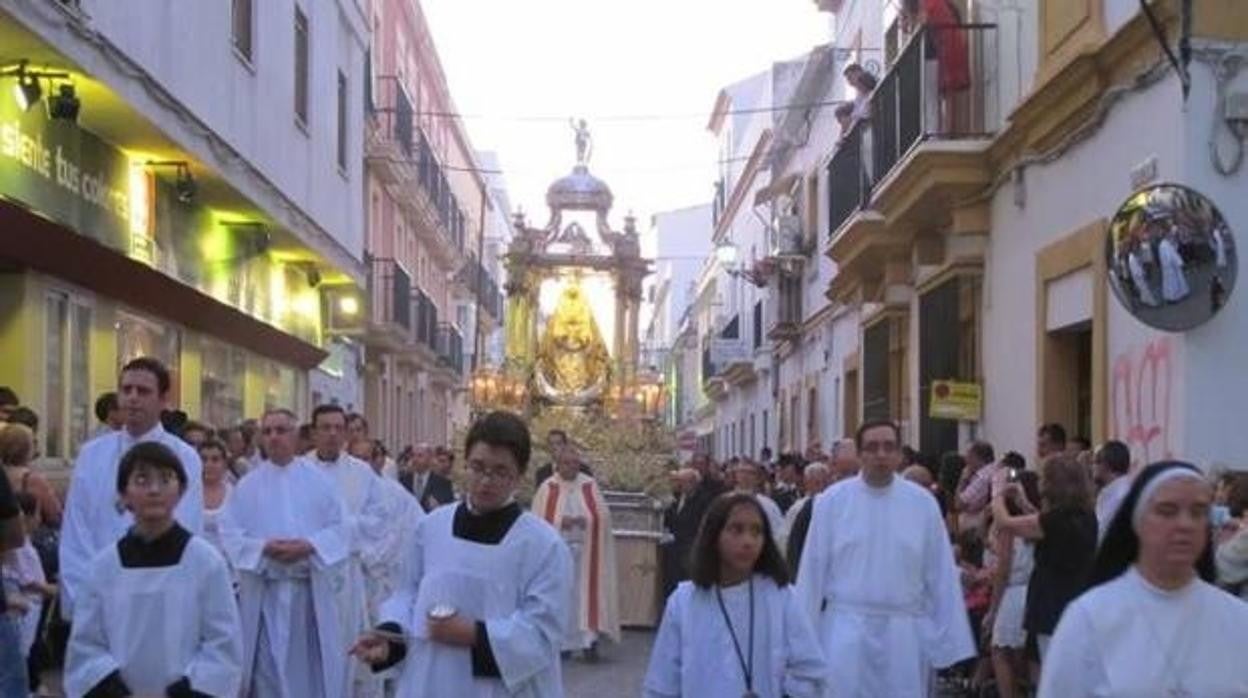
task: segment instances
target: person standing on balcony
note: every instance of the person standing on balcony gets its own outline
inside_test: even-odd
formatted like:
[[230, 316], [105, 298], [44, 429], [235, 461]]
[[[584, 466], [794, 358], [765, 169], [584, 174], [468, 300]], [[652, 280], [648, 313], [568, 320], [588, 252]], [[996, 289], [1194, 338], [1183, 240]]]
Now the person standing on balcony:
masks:
[[[926, 65], [929, 69], [925, 70], [924, 83], [929, 88], [934, 81], [936, 90], [929, 90], [929, 94], [937, 94], [938, 100], [928, 102], [937, 108], [937, 115], [928, 114], [937, 123], [928, 122], [924, 131], [945, 134], [965, 131], [968, 125], [960, 123], [961, 110], [958, 103], [961, 94], [968, 90], [971, 84], [967, 35], [959, 11], [950, 0], [922, 0], [920, 20], [927, 30], [925, 40], [924, 56]], [[932, 62], [936, 63], [934, 71], [930, 69]]]

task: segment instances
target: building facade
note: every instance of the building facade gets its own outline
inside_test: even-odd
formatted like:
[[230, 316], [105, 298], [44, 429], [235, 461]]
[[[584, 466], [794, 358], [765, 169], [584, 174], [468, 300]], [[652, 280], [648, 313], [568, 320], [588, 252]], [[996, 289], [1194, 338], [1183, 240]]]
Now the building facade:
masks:
[[771, 154], [777, 125], [800, 76], [804, 60], [775, 63], [769, 70], [720, 90], [707, 127], [719, 143], [719, 175], [712, 204], [711, 240], [715, 253], [698, 281], [695, 323], [701, 343], [703, 389], [714, 406], [711, 451], [716, 457], [757, 456], [764, 447], [774, 448], [782, 407], [778, 402], [771, 346], [766, 337], [768, 328], [766, 281], [758, 265], [767, 254], [767, 220], [758, 203], [760, 193], [771, 184]]
[[[1248, 8], [1236, 3], [1192, 2], [1190, 83], [1186, 100], [1178, 68], [1171, 65], [1139, 4], [1125, 0], [1079, 2], [957, 2], [963, 26], [927, 29], [874, 3], [883, 31], [863, 41], [884, 47], [879, 84], [870, 98], [869, 116], [827, 165], [831, 212], [825, 251], [840, 267], [826, 291], [834, 301], [859, 311], [862, 416], [898, 419], [906, 441], [931, 454], [954, 449], [976, 435], [1031, 455], [1038, 424], [1055, 421], [1095, 442], [1115, 437], [1128, 443], [1138, 464], [1170, 457], [1243, 467], [1244, 435], [1233, 423], [1248, 407], [1239, 355], [1248, 331], [1248, 315], [1236, 293], [1210, 322], [1184, 333], [1153, 331], [1133, 317], [1110, 293], [1106, 256], [1109, 218], [1135, 190], [1154, 182], [1182, 183], [1208, 195], [1236, 232], [1248, 222], [1244, 173], [1235, 154], [1245, 148], [1243, 117], [1224, 98], [1248, 90], [1248, 75], [1241, 68], [1248, 38]], [[960, 422], [932, 417], [932, 384], [943, 379], [977, 384], [983, 393], [981, 416]], [[1152, 7], [1171, 42], [1181, 33], [1180, 2], [1158, 2]], [[855, 13], [873, 3], [853, 3]]]
[[[684, 320], [695, 299], [699, 272], [711, 255], [710, 235], [712, 220], [712, 207], [709, 203], [654, 214], [651, 219], [646, 248], [653, 251], [655, 263], [654, 272], [643, 283], [641, 370], [656, 372], [664, 376], [667, 396], [664, 419], [668, 427], [680, 427], [688, 418], [682, 418], [693, 391], [701, 392], [697, 361], [693, 361], [686, 367], [682, 359], [684, 355], [680, 347]], [[692, 380], [686, 381], [686, 368], [692, 372]], [[681, 390], [682, 385], [688, 385], [688, 390]]]
[[455, 106], [420, 3], [401, 0], [375, 0], [368, 5], [372, 31], [367, 102], [366, 157], [367, 260], [369, 267], [370, 316], [361, 338], [366, 350], [365, 411], [376, 436], [397, 448], [420, 441], [446, 445], [466, 417], [464, 386], [478, 327], [498, 326], [501, 316], [501, 295], [494, 279], [481, 264], [486, 222], [494, 204], [468, 136], [455, 114]]
[[[311, 377], [319, 372], [352, 376], [357, 370], [351, 344], [335, 345], [330, 318], [358, 312], [363, 282], [362, 125], [367, 22], [353, 2], [193, 3], [173, 11], [136, 12], [127, 4], [85, 0], [72, 3], [0, 2], [0, 41], [10, 62], [2, 68], [6, 99], [0, 100], [0, 347], [0, 384], [12, 386], [42, 417], [41, 450], [50, 459], [69, 459], [94, 427], [91, 405], [96, 395], [115, 388], [119, 366], [138, 355], [157, 356], [174, 374], [171, 406], [214, 426], [228, 426], [273, 406], [307, 409]], [[10, 86], [21, 87], [29, 108], [9, 98]], [[350, 403], [356, 396], [334, 383], [337, 399]]]

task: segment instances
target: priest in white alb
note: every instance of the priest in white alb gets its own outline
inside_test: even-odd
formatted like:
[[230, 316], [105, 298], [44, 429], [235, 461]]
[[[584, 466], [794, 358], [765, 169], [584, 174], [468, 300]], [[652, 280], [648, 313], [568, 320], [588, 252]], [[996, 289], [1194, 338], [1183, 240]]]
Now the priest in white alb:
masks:
[[[350, 555], [343, 568], [344, 583], [337, 591], [340, 632], [349, 641], [373, 625], [376, 618], [369, 612], [368, 577], [376, 568], [369, 568], [364, 561], [377, 559], [377, 548], [384, 546], [386, 527], [399, 523], [388, 521], [382, 483], [369, 465], [355, 458], [344, 450], [346, 431], [346, 413], [339, 405], [323, 404], [314, 408], [311, 419], [315, 448], [308, 457], [330, 478], [342, 500], [349, 538]], [[352, 698], [372, 698], [380, 695], [382, 684], [372, 672], [352, 661], [347, 665]]]
[[123, 456], [137, 443], [154, 441], [165, 445], [176, 455], [188, 478], [188, 485], [173, 513], [177, 522], [192, 534], [202, 533], [203, 509], [202, 463], [196, 451], [175, 435], [164, 430], [160, 421], [162, 410], [166, 408], [171, 384], [170, 372], [159, 361], [145, 356], [129, 361], [120, 372], [118, 396], [125, 418], [124, 429], [106, 433], [84, 444], [76, 460], [64, 510], [59, 549], [60, 577], [59, 584], [60, 604], [64, 619], [71, 620], [79, 591], [85, 582], [92, 561], [98, 553], [110, 547], [126, 534], [134, 522], [133, 515], [121, 505], [116, 490], [118, 467]]
[[537, 488], [532, 504], [532, 511], [550, 523], [567, 544], [571, 554], [574, 573], [574, 583], [562, 647], [563, 652], [584, 651], [587, 659], [597, 659], [597, 639], [604, 634], [617, 643], [620, 638], [618, 604], [617, 565], [610, 511], [596, 481], [581, 470], [581, 453], [575, 444], [568, 443], [558, 452], [555, 473]]
[[895, 475], [901, 461], [899, 428], [892, 422], [868, 422], [859, 429], [856, 440], [862, 466], [859, 476], [835, 484], [816, 498], [798, 573], [797, 591], [814, 623], [832, 676], [828, 695], [889, 698], [926, 697], [934, 669], [947, 667], [976, 655], [951, 545], [935, 499], [926, 490]]
[[267, 458], [239, 481], [222, 517], [222, 540], [239, 576], [239, 602], [244, 642], [243, 698], [337, 698], [348, 694], [346, 649], [351, 639], [340, 631], [336, 591], [346, 583], [345, 564], [350, 558], [350, 530], [344, 515], [345, 506], [331, 479], [304, 458], [296, 456], [298, 422], [291, 411], [276, 408], [266, 413], [260, 423]]
[[396, 694], [399, 698], [446, 696], [481, 698], [560, 698], [563, 694], [559, 654], [570, 595], [572, 575], [570, 555], [562, 539], [545, 521], [521, 509], [514, 496], [530, 457], [531, 443], [527, 426], [518, 416], [498, 411], [476, 420], [466, 437], [467, 478], [464, 502], [435, 509], [417, 525], [403, 583], [382, 607], [382, 625], [357, 639], [351, 653], [378, 671], [402, 663]]

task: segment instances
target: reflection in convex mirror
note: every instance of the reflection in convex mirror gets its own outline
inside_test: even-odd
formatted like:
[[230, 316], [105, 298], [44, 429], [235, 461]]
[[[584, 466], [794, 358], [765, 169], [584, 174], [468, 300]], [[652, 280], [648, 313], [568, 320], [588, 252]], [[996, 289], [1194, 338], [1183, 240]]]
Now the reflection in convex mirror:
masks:
[[1106, 249], [1110, 285], [1119, 301], [1135, 318], [1156, 329], [1174, 332], [1190, 330], [1208, 321], [1225, 306], [1235, 285], [1238, 267], [1236, 247], [1231, 230], [1215, 205], [1201, 193], [1183, 185], [1161, 184], [1136, 192], [1119, 208], [1110, 225]]

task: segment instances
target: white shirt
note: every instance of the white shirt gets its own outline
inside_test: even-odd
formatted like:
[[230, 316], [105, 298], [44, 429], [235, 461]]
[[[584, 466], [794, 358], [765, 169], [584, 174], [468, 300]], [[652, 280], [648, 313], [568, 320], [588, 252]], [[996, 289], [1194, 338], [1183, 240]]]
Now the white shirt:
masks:
[[64, 619], [72, 619], [75, 596], [85, 582], [90, 564], [97, 554], [124, 536], [133, 523], [133, 516], [122, 507], [117, 489], [117, 474], [121, 458], [135, 444], [152, 441], [159, 442], [172, 449], [182, 465], [188, 480], [187, 487], [174, 512], [175, 519], [191, 533], [201, 534], [203, 525], [202, 461], [192, 447], [157, 424], [152, 430], [136, 438], [124, 430], [102, 435], [83, 444], [77, 457], [64, 511], [59, 551], [61, 607]]
[[1148, 583], [1133, 567], [1119, 577], [1080, 596], [1068, 606], [1057, 627], [1045, 658], [1039, 692], [1040, 698], [1170, 698], [1177, 695], [1193, 698], [1228, 698], [1248, 696], [1248, 664], [1242, 655], [1248, 644], [1248, 604], [1198, 579], [1178, 591], [1164, 591]]

